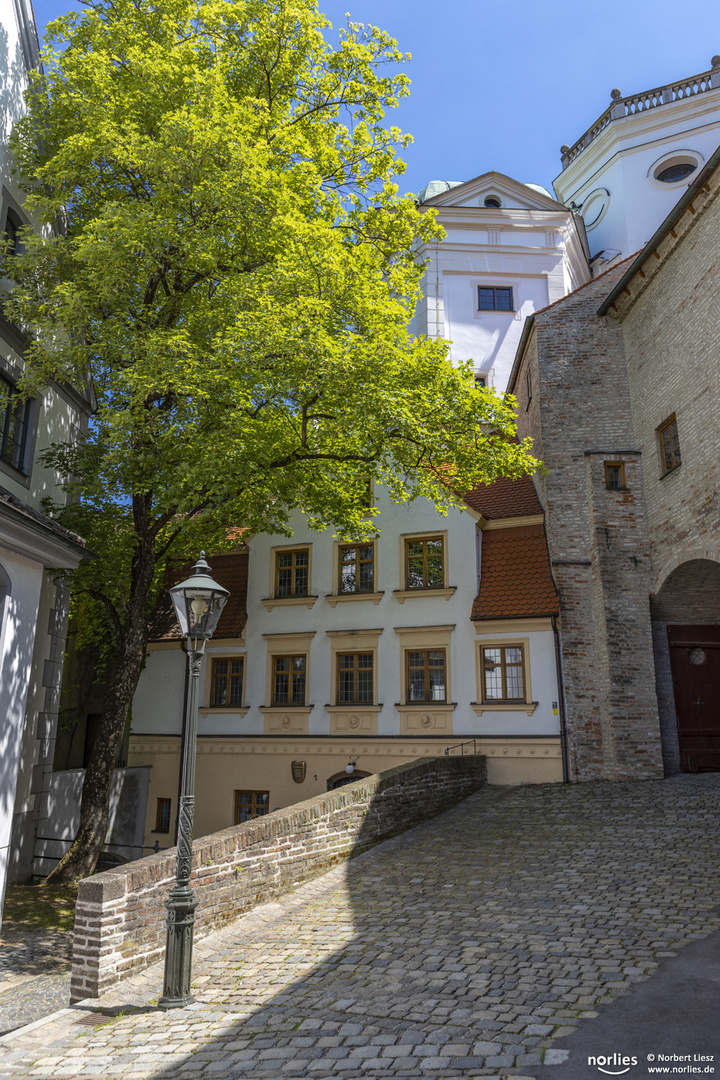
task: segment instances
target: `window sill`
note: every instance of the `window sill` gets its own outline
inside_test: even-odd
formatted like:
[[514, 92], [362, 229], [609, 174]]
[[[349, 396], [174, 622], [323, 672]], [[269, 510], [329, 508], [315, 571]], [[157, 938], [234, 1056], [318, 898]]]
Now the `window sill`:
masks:
[[353, 592], [355, 593], [332, 594], [325, 595], [325, 599], [327, 603], [334, 607], [338, 602], [357, 601], [372, 601], [376, 606], [384, 595], [384, 592]]
[[427, 702], [396, 703], [395, 707], [399, 710], [419, 712], [426, 712], [429, 710], [447, 710], [452, 711], [457, 707], [457, 703], [433, 701], [425, 701]]
[[394, 590], [393, 595], [398, 602], [402, 604], [406, 599], [413, 598], [443, 598], [448, 601], [457, 590], [456, 586], [442, 588], [437, 588], [401, 590]]
[[302, 606], [312, 608], [316, 602], [318, 598], [317, 596], [305, 596], [301, 597], [291, 597], [265, 598], [260, 601], [265, 608], [270, 611], [275, 607]]
[[681, 466], [682, 462], [680, 462], [672, 468], [663, 473], [659, 476], [659, 480], [663, 480], [669, 476], [677, 472]]
[[206, 716], [210, 714], [230, 714], [234, 717], [244, 718], [249, 711], [250, 706], [238, 706], [229, 705], [225, 706], [200, 706], [198, 711], [201, 715]]
[[268, 706], [263, 705], [259, 706], [259, 711], [264, 714], [267, 713], [271, 714], [286, 713], [298, 713], [309, 714], [315, 706], [296, 703], [281, 704]]
[[384, 706], [381, 704], [357, 703], [348, 703], [340, 705], [326, 705], [325, 710], [331, 714], [346, 713], [369, 712], [378, 714]]
[[537, 707], [538, 702], [516, 701], [518, 702], [478, 703], [471, 703], [471, 707], [476, 715], [480, 716], [485, 712], [525, 712], [528, 716], [532, 715]]

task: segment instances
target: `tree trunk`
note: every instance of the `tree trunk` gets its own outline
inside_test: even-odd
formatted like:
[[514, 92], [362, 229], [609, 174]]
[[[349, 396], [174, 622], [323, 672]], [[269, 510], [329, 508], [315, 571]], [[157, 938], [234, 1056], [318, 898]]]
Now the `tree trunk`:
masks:
[[108, 686], [102, 724], [85, 772], [81, 804], [80, 825], [74, 842], [46, 880], [48, 884], [67, 884], [92, 874], [104, 846], [109, 820], [109, 800], [113, 774], [129, 711], [144, 663], [148, 636], [146, 605], [154, 570], [154, 538], [147, 536], [139, 542], [133, 560], [132, 584], [126, 620], [116, 668]]

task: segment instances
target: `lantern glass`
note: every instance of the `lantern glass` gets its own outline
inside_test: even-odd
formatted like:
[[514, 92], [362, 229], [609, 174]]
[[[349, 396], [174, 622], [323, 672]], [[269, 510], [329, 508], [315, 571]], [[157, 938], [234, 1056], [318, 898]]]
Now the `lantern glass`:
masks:
[[170, 593], [179, 625], [183, 636], [206, 639], [212, 637], [230, 593], [210, 577], [210, 568], [205, 560], [203, 552], [193, 568], [192, 576], [170, 589]]

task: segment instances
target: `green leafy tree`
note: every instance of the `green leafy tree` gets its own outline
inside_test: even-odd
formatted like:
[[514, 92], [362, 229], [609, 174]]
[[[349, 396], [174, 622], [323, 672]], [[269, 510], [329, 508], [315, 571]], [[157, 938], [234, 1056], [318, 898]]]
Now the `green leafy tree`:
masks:
[[371, 475], [402, 501], [425, 495], [444, 511], [475, 482], [520, 474], [532, 466], [526, 447], [514, 442], [511, 405], [475, 387], [469, 370], [452, 368], [443, 342], [414, 339], [407, 330], [422, 272], [413, 255], [414, 242], [439, 235], [431, 214], [420, 215], [411, 196], [400, 196], [392, 178], [403, 168], [396, 155], [408, 138], [382, 120], [409, 88], [396, 43], [379, 29], [350, 23], [333, 47], [322, 36], [329, 24], [311, 0], [93, 0], [84, 11], [53, 22], [43, 65], [28, 96], [29, 115], [18, 125], [13, 146], [34, 215], [45, 226], [12, 261], [17, 288], [8, 304], [12, 317], [36, 329], [25, 380], [28, 392], [50, 377], [75, 383], [92, 377], [98, 407], [80, 444], [55, 447], [50, 455], [68, 476], [73, 502], [59, 513], [97, 555], [74, 574], [74, 601], [82, 610], [81, 634], [112, 656], [103, 726], [85, 777], [79, 835], [51, 878], [61, 882], [91, 873], [105, 838], [109, 783], [147, 647], [148, 624], [171, 559], [182, 561], [199, 550], [228, 550], [230, 526], [282, 533], [290, 511], [299, 507], [319, 529], [331, 524], [345, 537], [367, 534], [362, 499]]

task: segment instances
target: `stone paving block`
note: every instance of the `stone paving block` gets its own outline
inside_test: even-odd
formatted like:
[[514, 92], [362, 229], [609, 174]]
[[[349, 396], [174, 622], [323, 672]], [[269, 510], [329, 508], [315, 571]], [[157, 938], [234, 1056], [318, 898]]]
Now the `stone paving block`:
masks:
[[[720, 852], [716, 807], [720, 800], [720, 776], [704, 775], [638, 784], [547, 785], [520, 789], [484, 789], [456, 808], [195, 943], [195, 1005], [178, 1015], [153, 1011], [121, 1018], [86, 1031], [77, 1025], [81, 1011], [63, 1015], [42, 1029], [42, 1053], [52, 1061], [41, 1080], [91, 1074], [119, 1080], [166, 1080], [229, 1076], [265, 1080], [306, 1076], [408, 1080], [433, 1075], [487, 1080], [539, 1073], [561, 1053], [553, 1044], [650, 974], [660, 960], [719, 926], [720, 915], [712, 910], [720, 887]], [[0, 1047], [4, 1070], [15, 1080], [39, 1077], [38, 1035], [14, 1035]], [[157, 1000], [163, 972], [156, 966], [124, 983], [92, 1008]], [[534, 823], [529, 847], [527, 821]], [[653, 853], [663, 850], [661, 866]]]

